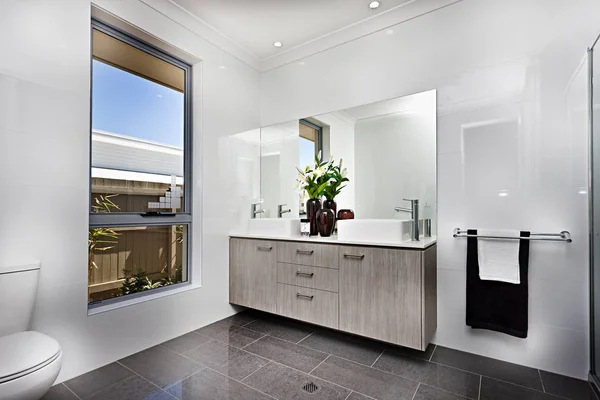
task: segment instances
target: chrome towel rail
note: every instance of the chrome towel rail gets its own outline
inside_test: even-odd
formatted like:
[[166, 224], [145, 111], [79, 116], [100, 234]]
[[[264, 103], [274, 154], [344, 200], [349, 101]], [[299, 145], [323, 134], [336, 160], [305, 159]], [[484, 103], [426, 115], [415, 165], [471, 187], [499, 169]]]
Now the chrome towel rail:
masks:
[[519, 237], [497, 236], [473, 235], [467, 234], [467, 230], [463, 230], [459, 228], [455, 228], [453, 234], [453, 238], [468, 237], [472, 237], [493, 239], [526, 240], [535, 240], [558, 241], [563, 241], [569, 243], [573, 242], [569, 231], [563, 231], [559, 233], [530, 233], [531, 237]]

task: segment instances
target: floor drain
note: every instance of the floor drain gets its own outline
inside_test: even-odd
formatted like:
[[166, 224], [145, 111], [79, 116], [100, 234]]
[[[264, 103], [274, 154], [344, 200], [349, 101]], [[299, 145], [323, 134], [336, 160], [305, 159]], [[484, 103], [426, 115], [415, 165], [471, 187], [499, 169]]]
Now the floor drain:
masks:
[[311, 394], [316, 392], [319, 390], [319, 386], [312, 382], [308, 382], [310, 383], [306, 383], [303, 387], [302, 385], [302, 390], [306, 392]]

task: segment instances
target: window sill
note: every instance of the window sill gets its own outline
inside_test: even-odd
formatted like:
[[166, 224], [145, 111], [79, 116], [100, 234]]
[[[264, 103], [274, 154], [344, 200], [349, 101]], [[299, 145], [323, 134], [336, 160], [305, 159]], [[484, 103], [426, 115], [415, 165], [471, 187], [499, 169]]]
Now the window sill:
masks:
[[165, 297], [181, 293], [200, 288], [202, 286], [189, 283], [182, 284], [167, 290], [163, 290], [156, 293], [149, 292], [145, 295], [108, 304], [91, 307], [88, 306], [88, 316], [92, 316], [98, 314], [118, 309]]

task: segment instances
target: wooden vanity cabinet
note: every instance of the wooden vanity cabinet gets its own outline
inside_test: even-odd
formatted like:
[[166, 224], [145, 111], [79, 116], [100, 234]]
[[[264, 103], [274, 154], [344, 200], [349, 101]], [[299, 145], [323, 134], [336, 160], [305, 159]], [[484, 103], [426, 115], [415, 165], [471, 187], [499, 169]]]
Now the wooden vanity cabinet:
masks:
[[261, 240], [230, 238], [229, 282], [229, 299], [230, 303], [276, 314], [277, 308], [276, 304], [277, 290], [277, 257], [276, 242]]
[[436, 244], [424, 249], [410, 249], [368, 246], [352, 246], [333, 244], [323, 244], [300, 241], [270, 241], [241, 238], [230, 238], [230, 303], [236, 304], [391, 343], [425, 351], [435, 331], [437, 322]]
[[341, 247], [339, 257], [339, 295], [340, 307], [339, 330], [408, 347], [425, 350], [435, 330], [437, 317], [436, 308], [436, 285], [435, 246], [422, 251], [367, 247]]

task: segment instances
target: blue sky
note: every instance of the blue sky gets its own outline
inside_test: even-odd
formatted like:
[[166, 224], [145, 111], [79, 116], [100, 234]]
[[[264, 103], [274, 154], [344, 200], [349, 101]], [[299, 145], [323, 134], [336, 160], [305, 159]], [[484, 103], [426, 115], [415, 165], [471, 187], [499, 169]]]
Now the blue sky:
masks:
[[315, 143], [309, 140], [299, 136], [299, 162], [298, 167], [303, 170], [307, 165], [314, 166], [315, 152]]
[[184, 94], [95, 60], [93, 64], [92, 117], [92, 128], [96, 129], [179, 147], [183, 147]]

